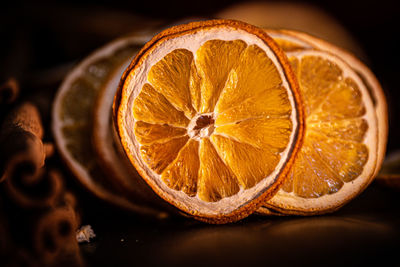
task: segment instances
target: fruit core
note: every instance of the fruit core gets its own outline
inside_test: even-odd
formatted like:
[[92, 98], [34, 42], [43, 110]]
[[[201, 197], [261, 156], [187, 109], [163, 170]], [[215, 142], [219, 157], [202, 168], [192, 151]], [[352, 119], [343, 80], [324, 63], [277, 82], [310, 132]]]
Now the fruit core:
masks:
[[202, 138], [208, 137], [213, 133], [215, 128], [214, 124], [215, 120], [214, 115], [213, 113], [200, 113], [193, 117], [191, 121], [188, 126], [188, 134], [192, 139], [199, 140]]

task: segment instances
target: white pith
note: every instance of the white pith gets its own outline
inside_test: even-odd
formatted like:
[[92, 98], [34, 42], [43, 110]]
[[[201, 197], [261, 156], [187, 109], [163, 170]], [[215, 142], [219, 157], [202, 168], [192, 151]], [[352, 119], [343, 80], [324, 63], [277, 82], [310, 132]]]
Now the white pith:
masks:
[[[365, 106], [367, 112], [360, 118], [364, 118], [368, 123], [368, 129], [364, 138], [363, 143], [368, 147], [368, 159], [361, 174], [351, 182], [345, 183], [342, 188], [340, 188], [338, 192], [331, 194], [327, 194], [317, 198], [305, 198], [297, 196], [294, 192], [287, 193], [281, 189], [278, 192], [273, 198], [268, 201], [268, 204], [281, 208], [290, 210], [307, 211], [324, 210], [340, 206], [344, 202], [363, 189], [372, 179], [377, 161], [377, 153], [376, 153], [378, 145], [377, 137], [378, 133], [377, 124], [377, 120], [372, 101], [365, 86], [357, 74], [345, 63], [337, 57], [326, 52], [322, 52], [313, 50], [305, 50], [305, 51], [289, 53], [287, 54], [289, 58], [293, 56], [300, 60], [304, 56], [318, 56], [334, 62], [342, 69], [344, 78], [348, 77], [354, 80], [359, 87], [362, 97], [362, 102]], [[306, 124], [306, 132], [307, 130], [307, 122]]]
[[198, 48], [206, 41], [216, 39], [229, 41], [238, 39], [243, 41], [250, 45], [255, 44], [265, 51], [268, 57], [273, 61], [279, 72], [285, 88], [289, 88], [290, 88], [282, 68], [276, 56], [264, 42], [258, 37], [243, 30], [224, 28], [217, 28], [200, 31], [187, 35], [183, 35], [166, 41], [149, 53], [144, 63], [139, 66], [136, 70], [131, 72], [127, 78], [124, 87], [118, 113], [118, 119], [120, 123], [120, 134], [125, 142], [124, 147], [127, 154], [131, 156], [131, 161], [135, 160], [141, 170], [146, 173], [149, 179], [145, 180], [157, 191], [162, 193], [162, 197], [166, 199], [173, 204], [177, 202], [187, 212], [194, 214], [210, 215], [227, 214], [244, 205], [266, 190], [274, 183], [275, 179], [283, 168], [293, 148], [292, 147], [298, 127], [296, 105], [292, 91], [288, 89], [288, 95], [292, 108], [291, 119], [293, 123], [293, 128], [288, 146], [281, 154], [281, 159], [273, 172], [267, 177], [251, 188], [244, 190], [242, 187], [236, 195], [222, 199], [216, 202], [205, 202], [196, 196], [190, 197], [183, 192], [174, 190], [170, 188], [161, 180], [160, 176], [149, 169], [143, 161], [139, 152], [140, 146], [135, 137], [133, 132], [135, 120], [132, 113], [134, 99], [137, 97], [145, 83], [150, 83], [147, 79], [148, 73], [151, 67], [169, 53], [174, 50], [183, 48], [192, 52], [194, 56]]

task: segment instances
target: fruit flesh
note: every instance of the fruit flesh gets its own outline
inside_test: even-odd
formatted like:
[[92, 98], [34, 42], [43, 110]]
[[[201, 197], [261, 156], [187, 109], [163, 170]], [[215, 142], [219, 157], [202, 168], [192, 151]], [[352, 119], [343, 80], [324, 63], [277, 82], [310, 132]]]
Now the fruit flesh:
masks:
[[292, 41], [287, 40], [277, 37], [273, 40], [286, 52], [292, 52], [300, 50], [302, 50], [308, 47], [305, 45], [300, 43], [296, 43]]
[[[140, 145], [141, 156], [148, 167], [161, 176], [161, 180], [172, 189], [182, 191], [189, 197], [195, 197], [206, 202], [215, 202], [238, 193], [242, 189], [251, 188], [274, 171], [280, 159], [280, 153], [287, 147], [293, 128], [291, 120], [292, 107], [278, 71], [266, 53], [256, 45], [248, 45], [242, 40], [227, 41], [219, 40], [209, 40], [202, 44], [194, 56], [189, 50], [181, 49], [174, 50], [152, 66], [148, 75], [148, 80], [134, 101], [133, 110], [136, 140]], [[183, 129], [188, 130], [184, 136], [176, 137], [184, 133]]]
[[304, 98], [306, 115], [306, 133], [304, 143], [282, 189], [288, 193], [292, 192], [296, 195], [305, 198], [316, 198], [339, 191], [344, 184], [353, 181], [361, 174], [368, 159], [368, 147], [363, 143], [368, 127], [368, 123], [363, 117], [366, 112], [360, 90], [354, 80], [345, 76], [340, 67], [331, 61], [318, 56], [305, 56], [299, 59], [295, 57], [289, 57], [299, 82], [300, 88]]

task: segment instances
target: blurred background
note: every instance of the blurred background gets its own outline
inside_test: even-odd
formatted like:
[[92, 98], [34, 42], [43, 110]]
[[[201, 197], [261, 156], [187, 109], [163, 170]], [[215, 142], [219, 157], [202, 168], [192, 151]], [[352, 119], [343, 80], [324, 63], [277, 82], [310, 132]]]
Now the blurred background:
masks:
[[[263, 1], [213, 0], [191, 1], [184, 0], [154, 1], [97, 1], [90, 0], [74, 1], [2, 1], [0, 12], [0, 50], [0, 78], [4, 79], [10, 76], [16, 76], [25, 88], [60, 82], [68, 69], [95, 49], [118, 37], [134, 31], [159, 31], [164, 27], [184, 21], [225, 16], [248, 20], [252, 23], [277, 28], [284, 26], [309, 32], [344, 47], [348, 48], [369, 65], [382, 84], [389, 102], [390, 112], [389, 151], [400, 148], [400, 128], [396, 122], [400, 116], [400, 107], [396, 103], [400, 96], [397, 79], [400, 72], [400, 55], [397, 51], [400, 39], [398, 24], [400, 10], [398, 2], [394, 0], [355, 1], [349, 0], [325, 1], [312, 0], [304, 1]], [[327, 29], [341, 33], [337, 36], [327, 33]], [[315, 23], [320, 18], [325, 24]]]
[[[389, 129], [388, 152], [400, 150], [400, 92], [397, 80], [400, 76], [399, 30], [400, 8], [396, 0], [355, 1], [349, 0], [323, 1], [250, 1], [222, 0], [114, 1], [91, 0], [71, 1], [30, 1], [11, 0], [0, 3], [0, 84], [11, 76], [18, 80], [21, 90], [18, 101], [31, 100], [37, 105], [43, 122], [45, 143], [54, 141], [50, 129], [52, 100], [65, 75], [83, 59], [96, 49], [119, 37], [133, 33], [154, 34], [169, 26], [187, 21], [214, 18], [236, 18], [264, 27], [293, 29], [305, 31], [350, 50], [369, 66], [381, 83], [387, 97], [389, 108]], [[91, 224], [98, 236], [95, 240], [70, 249], [66, 266], [130, 266], [134, 264], [157, 265], [206, 265], [267, 263], [274, 265], [290, 265], [302, 263], [312, 265], [336, 266], [344, 262], [356, 266], [373, 262], [386, 263], [397, 258], [400, 237], [399, 224], [400, 200], [397, 193], [373, 186], [351, 203], [332, 215], [303, 218], [260, 218], [255, 216], [235, 224], [221, 227], [206, 225], [190, 220], [180, 219], [164, 222], [149, 221], [118, 209], [95, 198], [77, 183], [56, 154], [45, 163], [60, 169], [65, 179], [66, 187], [77, 196], [77, 214], [81, 214], [80, 224]], [[1, 251], [9, 252], [6, 226], [19, 233], [15, 248], [26, 239], [35, 239], [34, 235], [24, 228], [38, 221], [29, 211], [24, 211], [28, 220], [12, 228], [2, 214], [8, 214], [11, 222], [19, 219], [20, 214], [2, 198], [3, 190], [0, 186], [0, 267], [7, 259]], [[19, 258], [20, 262], [8, 262], [9, 266], [37, 266], [34, 253], [29, 252], [30, 245], [24, 245], [24, 250], [13, 254], [13, 259]], [[8, 112], [9, 106], [0, 106], [0, 120]], [[62, 266], [56, 260], [53, 266]]]

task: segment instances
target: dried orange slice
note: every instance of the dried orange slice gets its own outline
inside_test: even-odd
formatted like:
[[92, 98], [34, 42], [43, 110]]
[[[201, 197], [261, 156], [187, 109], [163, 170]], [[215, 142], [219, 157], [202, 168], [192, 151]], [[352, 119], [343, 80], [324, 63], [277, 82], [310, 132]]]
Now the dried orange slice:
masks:
[[306, 120], [306, 131], [304, 143], [286, 180], [280, 191], [257, 212], [270, 215], [270, 211], [292, 214], [308, 215], [325, 213], [336, 210], [362, 192], [377, 174], [382, 163], [385, 151], [387, 135], [387, 119], [386, 102], [380, 86], [375, 77], [368, 68], [352, 56], [342, 50], [308, 35], [290, 31], [267, 31], [286, 52], [297, 76], [304, 101]]
[[158, 217], [165, 217], [166, 213], [158, 208], [144, 205], [136, 199], [132, 199], [131, 195], [127, 194], [119, 182], [118, 178], [103, 172], [102, 165], [97, 159], [97, 154], [92, 144], [94, 108], [98, 97], [103, 87], [121, 66], [126, 67], [130, 60], [150, 37], [146, 36], [129, 36], [114, 41], [95, 51], [86, 58], [67, 75], [59, 89], [54, 101], [52, 115], [52, 128], [57, 148], [63, 159], [79, 182], [98, 197], [121, 207], [146, 215]]
[[[362, 81], [368, 91], [369, 95], [372, 100], [378, 121], [378, 140], [377, 161], [376, 168], [374, 172], [375, 177], [378, 173], [380, 168], [384, 160], [385, 156], [387, 142], [388, 128], [388, 112], [386, 100], [382, 87], [376, 77], [368, 67], [353, 55], [345, 50], [323, 40], [302, 32], [285, 30], [275, 31], [268, 30], [267, 32], [272, 36], [276, 42], [280, 45], [284, 42], [294, 44], [299, 47], [301, 46], [306, 49], [316, 49], [329, 52], [340, 58], [348, 64], [356, 73]], [[289, 51], [282, 48], [287, 52]]]
[[400, 190], [400, 150], [399, 152], [398, 150], [391, 153], [386, 157], [381, 169], [377, 176], [375, 181], [379, 184], [392, 189]]
[[138, 54], [124, 74], [114, 101], [114, 116], [117, 131], [125, 152], [142, 177], [158, 195], [187, 214], [204, 221], [218, 223], [235, 221], [250, 214], [277, 191], [290, 167], [302, 141], [303, 131], [303, 117], [302, 104], [297, 89], [297, 85], [288, 62], [282, 51], [264, 31], [245, 23], [227, 20], [214, 20], [192, 23], [171, 28], [154, 37]]

